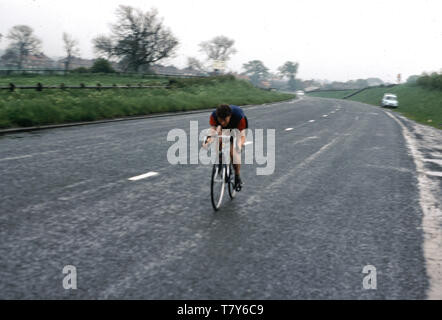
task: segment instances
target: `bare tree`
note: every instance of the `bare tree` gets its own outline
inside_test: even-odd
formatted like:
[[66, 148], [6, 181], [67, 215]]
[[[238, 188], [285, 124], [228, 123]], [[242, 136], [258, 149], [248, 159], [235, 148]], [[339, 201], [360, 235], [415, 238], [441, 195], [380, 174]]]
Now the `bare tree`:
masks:
[[296, 83], [295, 78], [298, 71], [299, 65], [299, 63], [290, 61], [287, 61], [284, 65], [278, 68], [278, 70], [282, 75], [287, 77], [289, 78], [288, 85], [289, 89], [294, 90], [296, 89]]
[[261, 83], [260, 82], [268, 78], [270, 74], [268, 68], [264, 65], [262, 61], [258, 60], [254, 60], [242, 65], [245, 72], [242, 74], [249, 76], [252, 83], [256, 86], [257, 86]]
[[284, 65], [278, 68], [278, 70], [282, 75], [287, 77], [290, 78], [295, 77], [297, 73], [299, 67], [299, 63], [295, 62], [287, 61]]
[[22, 68], [26, 60], [29, 55], [39, 53], [41, 44], [41, 40], [34, 36], [32, 28], [28, 26], [24, 25], [17, 25], [12, 28], [8, 34], [7, 38], [12, 41], [7, 49], [7, 53], [12, 58], [14, 64], [20, 69]]
[[69, 70], [69, 67], [72, 60], [74, 56], [79, 54], [78, 43], [78, 41], [74, 39], [68, 34], [65, 31], [63, 34], [64, 49], [66, 53], [66, 58], [64, 59], [65, 71]]
[[225, 36], [218, 36], [208, 41], [201, 42], [199, 45], [200, 47], [200, 51], [204, 52], [207, 56], [209, 60], [213, 60], [213, 61], [217, 60], [224, 61], [224, 62], [230, 59], [231, 55], [232, 55], [238, 52], [233, 46], [235, 42], [233, 39], [230, 39]]
[[106, 56], [109, 59], [114, 59], [122, 64], [124, 69], [138, 71], [160, 60], [171, 56], [178, 45], [178, 41], [173, 35], [170, 30], [163, 25], [163, 21], [157, 17], [159, 13], [154, 9], [144, 13], [140, 10], [129, 6], [120, 5], [117, 10], [117, 22], [111, 26], [111, 36], [100, 36], [94, 39], [93, 42], [97, 54]]
[[196, 58], [192, 57], [188, 57], [187, 60], [187, 68], [198, 72], [204, 73], [208, 72], [206, 70], [206, 68], [201, 61], [200, 61]]

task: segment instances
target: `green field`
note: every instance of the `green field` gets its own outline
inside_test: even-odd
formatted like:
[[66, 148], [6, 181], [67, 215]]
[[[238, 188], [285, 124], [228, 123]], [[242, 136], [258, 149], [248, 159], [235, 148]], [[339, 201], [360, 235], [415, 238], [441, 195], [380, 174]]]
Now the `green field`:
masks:
[[309, 96], [320, 97], [330, 98], [341, 99], [350, 94], [358, 90], [343, 90], [341, 91], [324, 91], [314, 92], [308, 93]]
[[[398, 95], [399, 107], [396, 109], [392, 109], [415, 121], [435, 127], [435, 128], [442, 129], [442, 91], [423, 88], [419, 86], [410, 84], [404, 84], [388, 88], [371, 88], [363, 91], [347, 99], [379, 106], [384, 93], [392, 93]], [[327, 95], [325, 91], [322, 97], [333, 98], [337, 97], [331, 93]]]
[[200, 79], [176, 79], [171, 89], [110, 89], [106, 90], [82, 89], [63, 90], [57, 89], [38, 91], [18, 89], [13, 92], [6, 90], [0, 91], [0, 128], [23, 127], [84, 121], [90, 121], [127, 116], [137, 116], [160, 112], [169, 112], [200, 109], [213, 108], [222, 103], [241, 105], [250, 104], [259, 104], [287, 100], [294, 97], [293, 95], [267, 91], [256, 88], [247, 82], [226, 76]]

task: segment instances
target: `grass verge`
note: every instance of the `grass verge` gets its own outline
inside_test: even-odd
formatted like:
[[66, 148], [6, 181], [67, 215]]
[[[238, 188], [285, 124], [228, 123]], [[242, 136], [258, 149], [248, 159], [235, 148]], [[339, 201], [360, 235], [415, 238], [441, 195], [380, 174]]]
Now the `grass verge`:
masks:
[[138, 116], [161, 112], [170, 112], [213, 108], [222, 103], [239, 105], [258, 104], [287, 100], [294, 97], [293, 95], [261, 90], [254, 87], [247, 82], [230, 78], [222, 77], [218, 79], [210, 78], [206, 81], [191, 79], [178, 80], [172, 85], [172, 89], [128, 89], [92, 90], [45, 90], [41, 92], [30, 90], [18, 90], [11, 92], [4, 90], [0, 92], [0, 128], [24, 127], [75, 122], [100, 120], [128, 116]]

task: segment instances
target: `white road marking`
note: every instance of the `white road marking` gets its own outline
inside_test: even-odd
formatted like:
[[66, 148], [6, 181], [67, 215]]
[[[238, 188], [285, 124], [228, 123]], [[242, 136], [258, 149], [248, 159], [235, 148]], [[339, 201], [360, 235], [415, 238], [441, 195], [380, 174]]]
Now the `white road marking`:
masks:
[[294, 129], [295, 128], [286, 128], [285, 131], [290, 131]]
[[442, 166], [442, 160], [438, 159], [423, 159], [423, 161], [428, 162], [436, 163], [437, 164], [441, 166]]
[[311, 123], [315, 122], [315, 120], [309, 120], [310, 124]]
[[442, 177], [442, 172], [429, 171], [425, 171], [425, 174], [431, 176], [433, 176]]
[[[329, 148], [338, 141], [339, 137], [336, 137], [329, 143], [320, 148], [318, 151], [313, 154], [296, 166], [274, 181], [270, 184], [261, 189], [261, 191], [271, 190], [275, 187], [282, 184], [288, 179], [290, 179], [294, 172], [304, 167], [314, 160], [323, 152]], [[250, 197], [245, 203], [249, 205], [253, 204], [255, 201], [259, 201], [260, 196], [259, 192]], [[309, 137], [312, 138], [314, 137]], [[308, 139], [310, 138], [305, 138]]]
[[437, 153], [434, 152], [429, 154], [431, 154], [431, 156], [438, 158], [442, 158], [442, 154]]
[[323, 117], [328, 117], [328, 115], [323, 115]]
[[253, 142], [251, 141], [247, 141], [243, 144], [246, 145], [253, 144]]
[[28, 158], [40, 155], [44, 155], [58, 152], [61, 150], [54, 150], [52, 151], [41, 152], [25, 155], [21, 156], [11, 157], [0, 159], [0, 163], [2, 161], [17, 160], [21, 159]]
[[17, 160], [27, 158], [33, 157], [33, 155], [27, 155], [23, 156], [11, 157], [0, 159], [0, 163], [2, 161]]
[[302, 143], [307, 141], [310, 140], [314, 139], [318, 139], [320, 137], [315, 136], [311, 136], [313, 137], [308, 137], [301, 140], [295, 142], [294, 145]]
[[151, 170], [151, 172], [130, 178], [128, 180], [132, 181], [136, 181], [150, 177], [155, 176], [159, 174], [158, 172], [152, 172]]

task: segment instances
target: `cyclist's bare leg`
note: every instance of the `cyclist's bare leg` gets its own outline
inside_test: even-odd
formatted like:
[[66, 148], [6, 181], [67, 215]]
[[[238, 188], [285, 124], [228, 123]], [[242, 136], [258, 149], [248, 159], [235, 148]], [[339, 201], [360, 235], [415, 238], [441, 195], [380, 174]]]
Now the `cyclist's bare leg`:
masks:
[[233, 167], [235, 172], [235, 175], [240, 175], [241, 159], [240, 153], [239, 153], [235, 150], [234, 149], [233, 142], [230, 147], [230, 154], [231, 162], [233, 163]]

